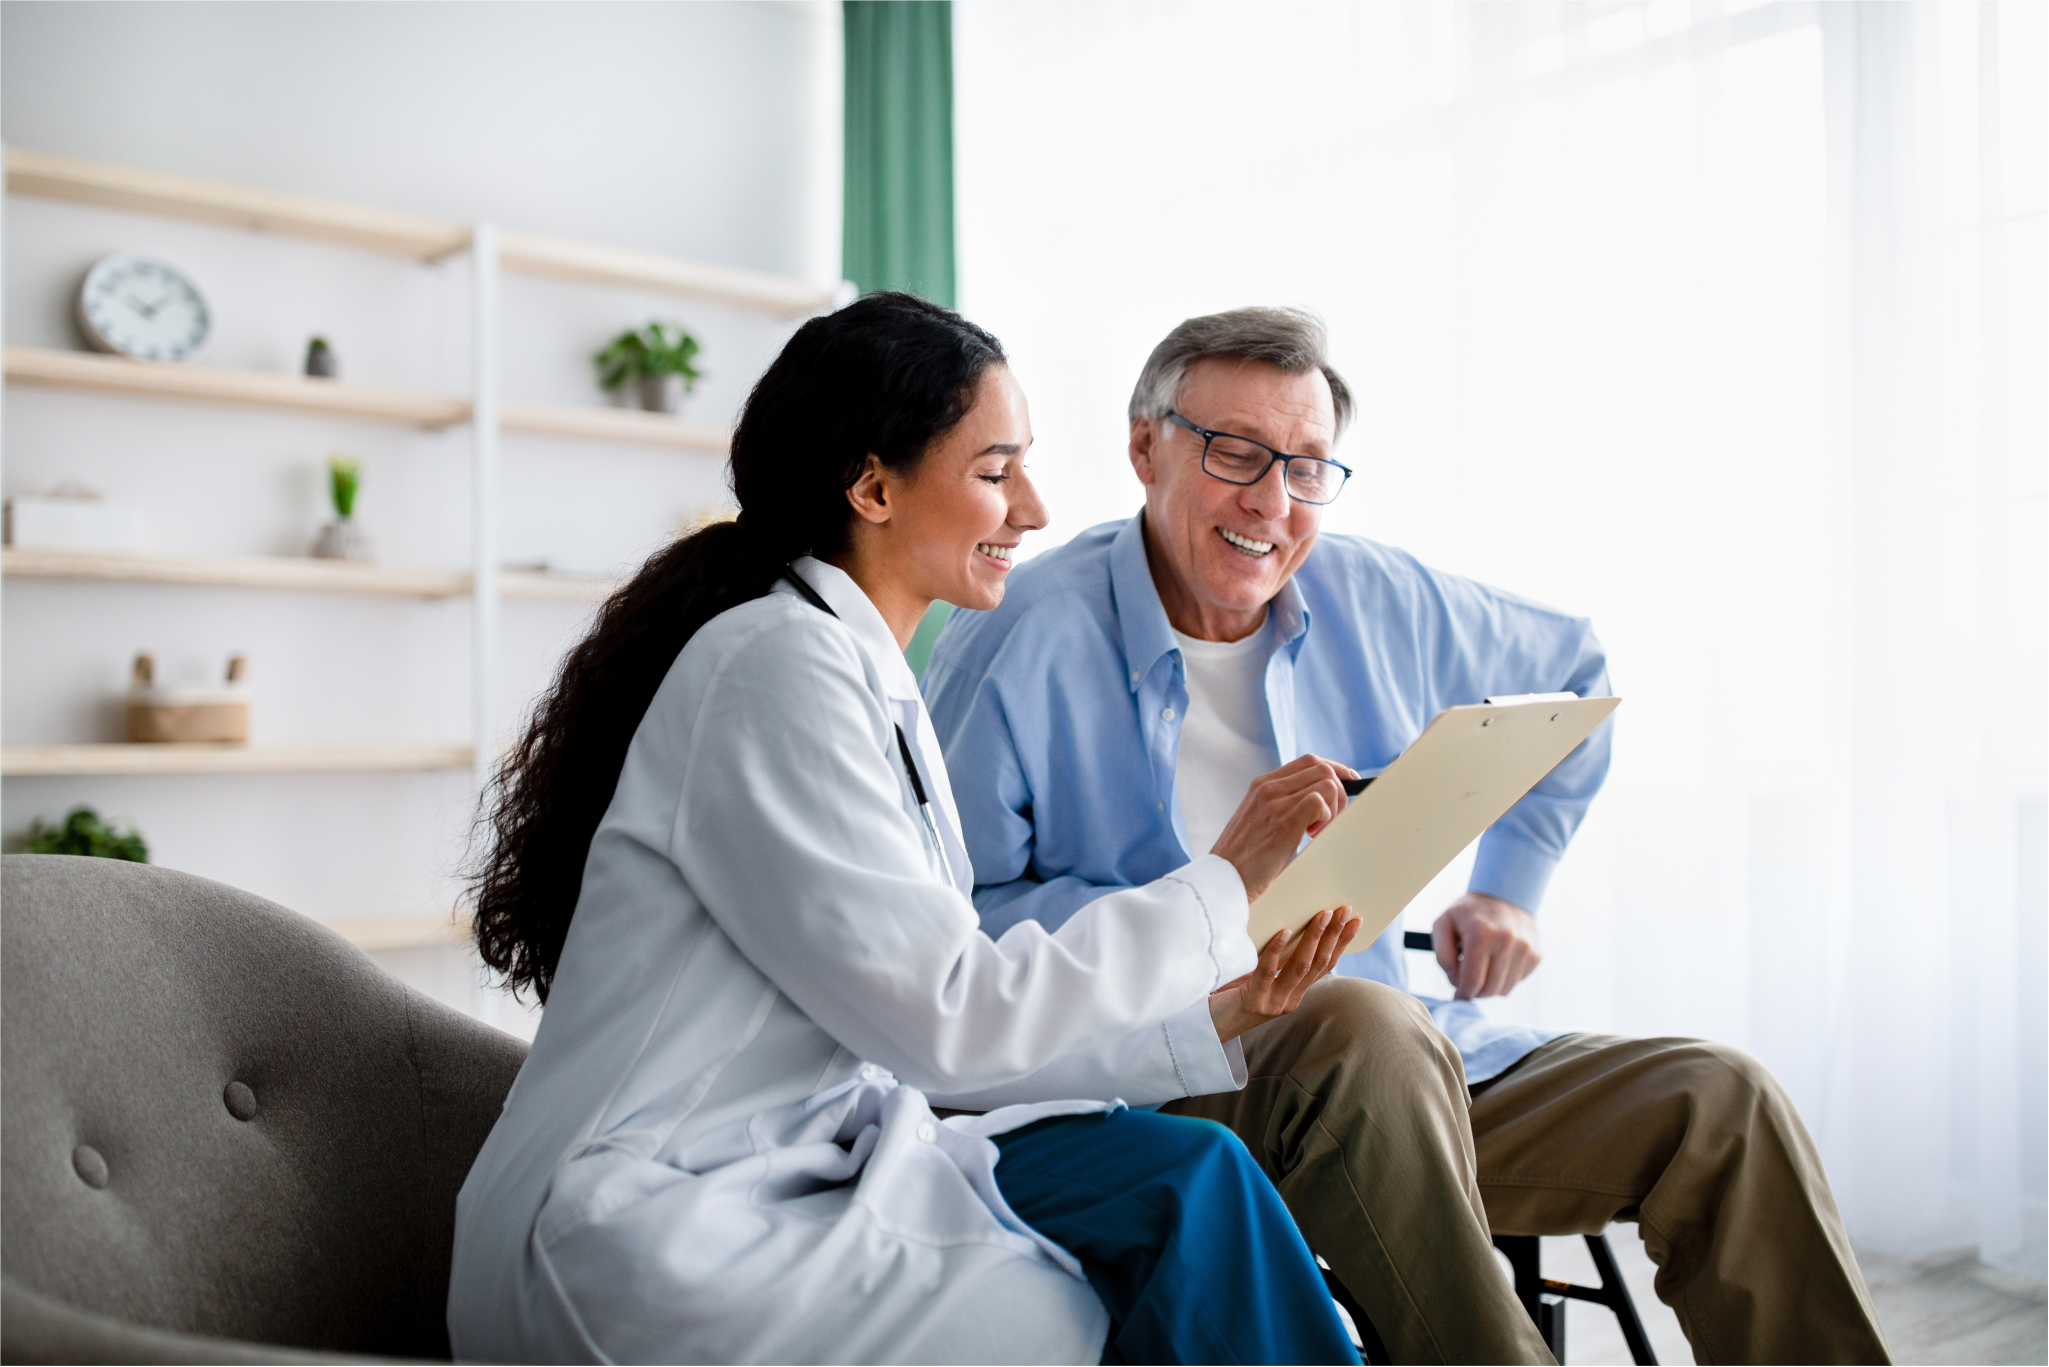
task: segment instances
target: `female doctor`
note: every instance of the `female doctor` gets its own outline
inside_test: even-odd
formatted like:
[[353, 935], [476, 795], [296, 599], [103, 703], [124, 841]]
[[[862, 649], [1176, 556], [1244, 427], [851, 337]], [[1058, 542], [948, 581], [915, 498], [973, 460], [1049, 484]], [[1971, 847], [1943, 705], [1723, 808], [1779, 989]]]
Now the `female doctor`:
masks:
[[995, 607], [1018, 539], [1045, 518], [1021, 465], [1030, 437], [1024, 402], [995, 339], [946, 310], [905, 295], [874, 295], [803, 326], [754, 389], [733, 439], [731, 477], [741, 513], [665, 548], [607, 604], [542, 701], [495, 787], [494, 842], [477, 876], [479, 944], [486, 961], [548, 1003], [533, 1049], [460, 1194], [448, 1323], [458, 1357], [504, 1361], [1357, 1361], [1308, 1250], [1251, 1155], [1223, 1128], [1081, 1097], [1144, 1103], [1243, 1085], [1236, 1035], [1293, 1007], [1350, 941], [1357, 920], [1329, 914], [1257, 954], [1246, 935], [1247, 903], [1343, 804], [1340, 767], [1307, 756], [1252, 793], [1209, 855], [1154, 883], [1104, 896], [1053, 933], [1026, 922], [994, 942], [978, 929], [969, 868], [940, 751], [901, 650], [931, 600]]

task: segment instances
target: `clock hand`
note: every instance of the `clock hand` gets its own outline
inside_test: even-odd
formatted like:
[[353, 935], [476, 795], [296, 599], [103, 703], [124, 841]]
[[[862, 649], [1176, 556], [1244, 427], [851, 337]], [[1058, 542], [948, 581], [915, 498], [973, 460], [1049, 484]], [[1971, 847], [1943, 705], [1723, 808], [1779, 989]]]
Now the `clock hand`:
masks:
[[147, 320], [153, 319], [154, 315], [161, 308], [164, 301], [160, 300], [153, 306], [144, 303], [132, 295], [124, 295], [125, 300], [129, 304]]

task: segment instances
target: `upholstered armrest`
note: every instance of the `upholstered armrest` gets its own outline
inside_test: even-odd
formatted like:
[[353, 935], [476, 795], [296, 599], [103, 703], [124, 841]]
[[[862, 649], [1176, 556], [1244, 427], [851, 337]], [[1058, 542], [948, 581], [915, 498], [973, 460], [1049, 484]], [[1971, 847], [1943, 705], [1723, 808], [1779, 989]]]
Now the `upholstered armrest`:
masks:
[[287, 1347], [199, 1336], [143, 1327], [83, 1311], [33, 1291], [9, 1279], [0, 1279], [0, 1364], [61, 1364], [72, 1363], [139, 1364], [381, 1363], [405, 1360], [309, 1352]]
[[433, 1363], [431, 1357], [362, 1357], [356, 1353], [316, 1353], [231, 1338], [209, 1338], [128, 1324], [72, 1308], [0, 1277], [0, 1363]]

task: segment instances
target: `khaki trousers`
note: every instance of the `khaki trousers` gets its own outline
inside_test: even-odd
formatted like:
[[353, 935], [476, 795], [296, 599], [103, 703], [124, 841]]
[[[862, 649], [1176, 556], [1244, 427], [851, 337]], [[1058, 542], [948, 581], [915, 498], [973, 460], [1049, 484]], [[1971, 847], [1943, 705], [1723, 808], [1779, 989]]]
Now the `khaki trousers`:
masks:
[[1788, 1098], [1763, 1066], [1739, 1051], [1701, 1041], [1572, 1035], [1547, 1044], [1469, 1096], [1459, 1055], [1414, 997], [1379, 983], [1334, 976], [1314, 986], [1298, 1011], [1242, 1037], [1250, 1081], [1240, 1092], [1173, 1101], [1162, 1110], [1215, 1120], [1233, 1129], [1268, 1171], [1310, 1244], [1351, 1291], [1397, 1362], [1551, 1362], [1550, 1356], [1491, 1250], [1491, 1232], [1545, 1235], [1596, 1233], [1616, 1219], [1637, 1221], [1655, 1263], [1657, 1295], [1674, 1309], [1699, 1362], [1889, 1362], [1881, 1332], [1812, 1142]]

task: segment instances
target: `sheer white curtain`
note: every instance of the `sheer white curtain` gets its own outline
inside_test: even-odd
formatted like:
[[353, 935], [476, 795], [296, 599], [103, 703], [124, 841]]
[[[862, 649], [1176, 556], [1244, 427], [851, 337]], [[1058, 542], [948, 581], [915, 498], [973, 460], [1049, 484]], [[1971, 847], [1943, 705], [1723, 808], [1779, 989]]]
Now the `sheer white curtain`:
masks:
[[[1901, 1253], [1973, 1245], [1989, 1262], [2041, 1276], [2043, 1255], [2045, 714], [2043, 8], [2030, 4], [1017, 5], [983, 1], [956, 6], [956, 110], [963, 307], [1006, 340], [1033, 404], [1036, 473], [1058, 520], [1041, 547], [1140, 504], [1123, 452], [1124, 404], [1146, 350], [1180, 317], [1250, 302], [1302, 303], [1324, 314], [1363, 411], [1341, 454], [1359, 472], [1326, 524], [1407, 547], [1428, 561], [1594, 617], [1623, 696], [1614, 772], [1543, 908], [1547, 962], [1499, 1011], [1572, 1028], [1711, 1036], [1753, 1049], [1788, 1083], [1821, 1140], [1856, 1238]], [[1425, 922], [1449, 895], [1440, 886], [1411, 915]]]

